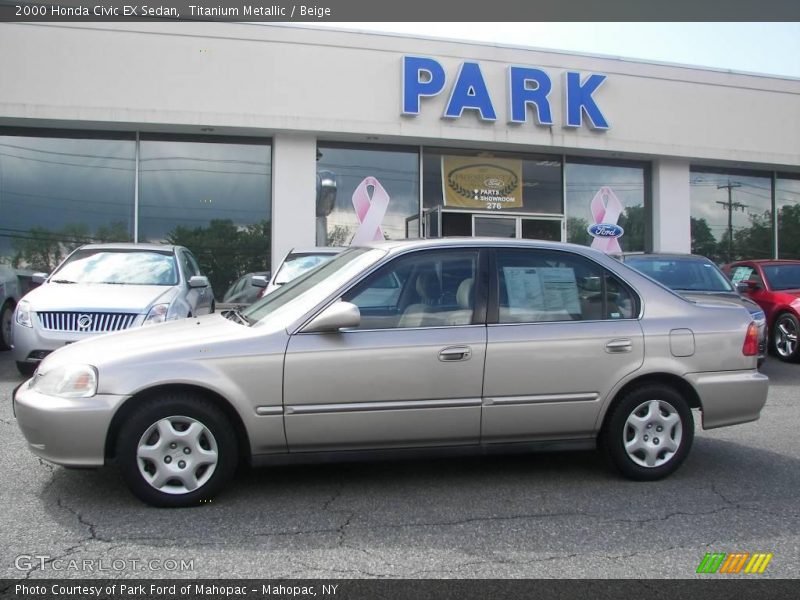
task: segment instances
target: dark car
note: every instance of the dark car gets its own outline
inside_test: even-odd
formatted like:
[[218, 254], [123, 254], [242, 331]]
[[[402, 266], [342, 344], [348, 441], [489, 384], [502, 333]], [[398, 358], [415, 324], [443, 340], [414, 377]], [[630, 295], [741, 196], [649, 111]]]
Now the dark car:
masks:
[[759, 328], [759, 365], [765, 359], [767, 351], [767, 322], [765, 311], [755, 302], [742, 295], [714, 262], [703, 256], [687, 254], [623, 254], [616, 257], [691, 301], [707, 304], [736, 304], [745, 307], [752, 315]]
[[[223, 296], [222, 303], [226, 304], [249, 305], [256, 301], [260, 293], [267, 284], [270, 278], [270, 271], [260, 271], [246, 274], [231, 284]], [[257, 279], [263, 284], [253, 283]]]
[[800, 362], [800, 346], [798, 342], [798, 332], [800, 328], [800, 260], [752, 260], [735, 262], [722, 268], [740, 290], [759, 305], [766, 314], [771, 347], [779, 359], [789, 362]]

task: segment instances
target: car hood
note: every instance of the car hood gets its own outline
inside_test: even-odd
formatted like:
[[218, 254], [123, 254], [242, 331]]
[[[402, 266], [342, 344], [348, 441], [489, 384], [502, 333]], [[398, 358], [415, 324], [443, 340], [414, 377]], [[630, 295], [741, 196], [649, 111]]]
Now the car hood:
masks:
[[149, 363], [157, 363], [162, 360], [182, 358], [188, 354], [200, 356], [209, 349], [219, 350], [223, 346], [247, 334], [251, 329], [222, 317], [218, 312], [210, 315], [139, 327], [85, 339], [63, 347], [48, 355], [41, 364], [40, 370], [45, 372], [59, 365], [79, 363], [100, 366], [120, 361], [136, 362], [138, 358]]
[[707, 292], [684, 290], [675, 290], [682, 296], [692, 301], [700, 304], [730, 306], [741, 306], [745, 308], [752, 314], [762, 312], [762, 309], [754, 302], [735, 293], [715, 292]]
[[171, 301], [175, 294], [175, 286], [145, 285], [81, 284], [68, 284], [46, 283], [28, 293], [25, 298], [30, 302], [32, 311], [111, 311], [145, 313], [151, 305], [160, 300], [164, 302]]

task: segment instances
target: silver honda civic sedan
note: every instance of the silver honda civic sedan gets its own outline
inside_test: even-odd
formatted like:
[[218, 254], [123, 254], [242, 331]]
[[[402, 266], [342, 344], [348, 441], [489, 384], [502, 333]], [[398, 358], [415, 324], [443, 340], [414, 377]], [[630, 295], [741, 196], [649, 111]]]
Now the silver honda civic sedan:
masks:
[[657, 480], [675, 471], [688, 455], [694, 435], [693, 408], [699, 411], [705, 429], [757, 420], [766, 400], [769, 380], [756, 369], [759, 331], [745, 308], [692, 303], [633, 269], [590, 248], [556, 243], [484, 239], [448, 239], [385, 242], [350, 248], [248, 308], [115, 333], [66, 346], [44, 358], [33, 378], [21, 385], [14, 395], [15, 415], [33, 453], [49, 461], [72, 467], [98, 467], [114, 460], [135, 496], [156, 506], [195, 506], [221, 491], [241, 461], [258, 465], [382, 454], [482, 453], [515, 450], [600, 448], [622, 475], [639, 480]]

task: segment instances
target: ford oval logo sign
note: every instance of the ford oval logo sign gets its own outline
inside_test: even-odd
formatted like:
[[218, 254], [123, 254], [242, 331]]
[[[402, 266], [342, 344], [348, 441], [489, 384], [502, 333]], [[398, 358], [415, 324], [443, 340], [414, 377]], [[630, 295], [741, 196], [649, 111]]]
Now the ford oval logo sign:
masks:
[[588, 227], [587, 230], [590, 235], [596, 238], [620, 238], [624, 233], [624, 229], [620, 226], [615, 224], [601, 223], [597, 223]]

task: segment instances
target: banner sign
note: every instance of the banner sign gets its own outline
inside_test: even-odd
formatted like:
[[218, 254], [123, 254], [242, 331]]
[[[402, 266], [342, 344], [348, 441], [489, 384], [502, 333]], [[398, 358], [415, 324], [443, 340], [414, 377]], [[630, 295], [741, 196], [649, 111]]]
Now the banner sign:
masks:
[[610, 187], [604, 186], [595, 194], [590, 204], [590, 209], [594, 222], [587, 229], [588, 233], [594, 238], [591, 247], [607, 253], [618, 253], [622, 251], [618, 241], [624, 234], [623, 228], [617, 224], [618, 218], [622, 215], [624, 208], [621, 202]]
[[442, 178], [444, 206], [451, 207], [490, 210], [500, 210], [512, 208], [519, 208], [523, 207], [522, 188], [522, 160], [516, 159], [453, 156], [443, 155], [442, 160]]
[[390, 199], [389, 195], [377, 179], [371, 176], [366, 178], [358, 185], [351, 198], [360, 224], [351, 242], [352, 246], [371, 241], [384, 241], [384, 235], [380, 225], [388, 209]]

